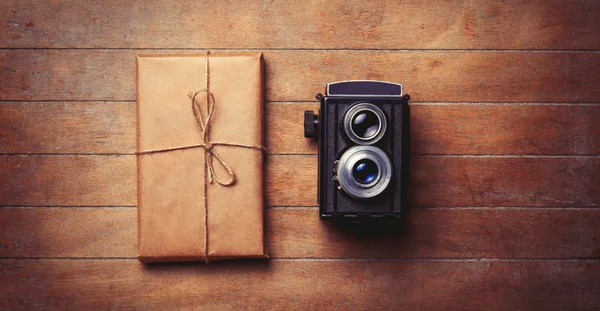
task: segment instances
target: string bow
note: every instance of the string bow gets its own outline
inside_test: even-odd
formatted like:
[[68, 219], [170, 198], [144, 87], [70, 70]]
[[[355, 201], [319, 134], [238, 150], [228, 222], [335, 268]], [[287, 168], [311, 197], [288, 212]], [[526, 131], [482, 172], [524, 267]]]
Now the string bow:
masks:
[[[189, 93], [188, 95], [192, 100], [192, 106], [193, 112], [202, 135], [202, 143], [197, 145], [199, 147], [205, 150], [205, 165], [207, 172], [208, 183], [212, 183], [214, 181], [223, 186], [229, 186], [235, 184], [236, 180], [235, 174], [227, 162], [213, 150], [213, 146], [233, 146], [254, 149], [265, 152], [264, 147], [242, 144], [219, 142], [211, 142], [209, 138], [210, 134], [210, 121], [214, 111], [215, 103], [214, 96], [210, 90], [206, 89], [203, 89], [194, 93]], [[218, 161], [227, 172], [230, 180], [226, 181], [221, 180], [214, 171], [213, 157]], [[197, 94], [206, 93], [206, 117], [203, 116], [202, 111], [196, 100]]]

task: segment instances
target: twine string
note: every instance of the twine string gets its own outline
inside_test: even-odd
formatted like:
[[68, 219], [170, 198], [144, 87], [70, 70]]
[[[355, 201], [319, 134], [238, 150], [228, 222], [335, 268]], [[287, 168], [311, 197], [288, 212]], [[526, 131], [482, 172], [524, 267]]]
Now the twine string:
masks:
[[[265, 147], [261, 146], [223, 142], [211, 142], [209, 138], [210, 122], [214, 110], [215, 104], [214, 96], [210, 90], [206, 89], [203, 89], [194, 93], [188, 93], [189, 97], [192, 98], [192, 109], [201, 133], [202, 135], [202, 143], [193, 146], [203, 148], [205, 153], [205, 164], [207, 171], [207, 179], [210, 184], [213, 180], [223, 186], [228, 186], [233, 185], [236, 181], [235, 173], [228, 163], [219, 155], [213, 149], [214, 146], [227, 146], [247, 148], [261, 151], [265, 151]], [[230, 178], [226, 181], [221, 180], [215, 172], [213, 157], [217, 160], [220, 165], [226, 170], [229, 177]], [[201, 109], [196, 99], [197, 95], [201, 93], [206, 93], [206, 117], [204, 117]]]

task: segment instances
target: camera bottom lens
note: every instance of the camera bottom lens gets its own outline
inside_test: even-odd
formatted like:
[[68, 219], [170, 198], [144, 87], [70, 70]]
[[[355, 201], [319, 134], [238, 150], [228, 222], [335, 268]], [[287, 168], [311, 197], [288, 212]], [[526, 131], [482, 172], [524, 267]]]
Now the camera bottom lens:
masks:
[[359, 182], [363, 184], [369, 184], [376, 180], [378, 176], [379, 172], [379, 168], [375, 162], [369, 159], [362, 159], [357, 161], [353, 168], [353, 175], [355, 179]]
[[392, 172], [392, 167], [391, 162], [388, 156], [382, 149], [372, 146], [353, 146], [343, 153], [338, 162], [336, 176], [341, 189], [354, 198], [365, 199], [374, 197], [382, 193], [388, 186], [391, 180]]

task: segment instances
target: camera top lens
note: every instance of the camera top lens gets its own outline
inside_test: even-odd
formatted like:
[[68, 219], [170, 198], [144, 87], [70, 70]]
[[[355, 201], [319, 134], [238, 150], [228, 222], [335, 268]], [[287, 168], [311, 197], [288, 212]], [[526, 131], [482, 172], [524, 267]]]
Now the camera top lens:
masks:
[[387, 124], [385, 115], [381, 109], [373, 104], [369, 103], [357, 103], [348, 108], [344, 115], [343, 122], [343, 126], [348, 138], [358, 145], [368, 145], [376, 143], [378, 141], [384, 136]]
[[352, 132], [362, 139], [369, 139], [375, 136], [380, 129], [380, 121], [377, 115], [373, 111], [365, 109], [360, 111], [356, 112], [353, 117], [351, 126]]
[[369, 184], [375, 181], [379, 174], [379, 169], [376, 163], [369, 159], [361, 159], [354, 164], [353, 171], [353, 176], [359, 183], [364, 184]]

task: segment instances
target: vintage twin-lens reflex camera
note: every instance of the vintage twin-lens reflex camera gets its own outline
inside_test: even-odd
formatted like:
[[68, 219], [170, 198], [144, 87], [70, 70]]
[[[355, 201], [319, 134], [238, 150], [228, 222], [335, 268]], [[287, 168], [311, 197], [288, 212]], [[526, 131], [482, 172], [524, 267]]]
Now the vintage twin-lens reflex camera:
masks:
[[311, 111], [304, 111], [304, 125], [305, 137], [319, 140], [318, 200], [321, 219], [390, 219], [399, 218], [406, 203], [408, 176], [409, 110], [408, 102], [411, 97], [402, 94], [402, 85], [394, 83], [375, 81], [344, 81], [327, 84], [326, 95], [316, 94], [321, 106], [318, 115]]

